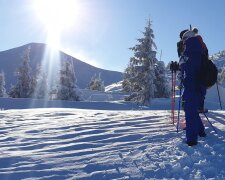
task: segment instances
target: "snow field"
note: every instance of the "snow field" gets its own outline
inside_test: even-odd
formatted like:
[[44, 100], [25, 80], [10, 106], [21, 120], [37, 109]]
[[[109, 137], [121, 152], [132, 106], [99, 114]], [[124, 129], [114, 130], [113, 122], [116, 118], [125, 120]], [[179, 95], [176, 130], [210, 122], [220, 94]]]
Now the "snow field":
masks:
[[0, 153], [0, 179], [97, 179], [173, 179], [225, 179], [225, 171], [224, 167], [225, 157], [225, 124], [224, 119], [225, 115], [225, 111], [214, 111], [209, 114], [210, 119], [218, 132], [218, 136], [205, 120], [207, 136], [206, 138], [199, 138], [199, 144], [193, 147], [189, 147], [184, 143], [185, 139], [185, 131], [180, 130], [177, 135], [176, 129], [171, 123], [169, 111], [111, 111], [68, 109], [28, 109], [26, 110], [9, 110], [0, 112]]

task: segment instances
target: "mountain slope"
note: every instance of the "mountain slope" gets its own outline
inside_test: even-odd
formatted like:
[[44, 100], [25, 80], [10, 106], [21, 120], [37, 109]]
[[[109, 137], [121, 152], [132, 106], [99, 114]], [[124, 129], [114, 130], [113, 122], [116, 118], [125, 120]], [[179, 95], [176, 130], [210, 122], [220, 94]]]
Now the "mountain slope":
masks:
[[[41, 64], [42, 59], [50, 59], [51, 54], [47, 54], [46, 51], [47, 53], [49, 49], [45, 44], [39, 43], [31, 43], [26, 45], [8, 50], [0, 52], [0, 71], [4, 71], [6, 80], [6, 87], [8, 90], [11, 84], [15, 84], [16, 80], [16, 78], [14, 74], [17, 68], [21, 65], [22, 61], [22, 57], [24, 50], [30, 47], [30, 55], [31, 67], [34, 68], [37, 64]], [[122, 73], [120, 72], [106, 70], [95, 67], [88, 64], [68, 55], [62, 51], [58, 51], [59, 56], [62, 62], [63, 60], [72, 58], [77, 79], [77, 83], [80, 88], [85, 88], [90, 81], [91, 77], [95, 74], [97, 74], [101, 73], [101, 77], [106, 85], [108, 85], [122, 80]], [[49, 62], [45, 64], [48, 66], [50, 62]]]

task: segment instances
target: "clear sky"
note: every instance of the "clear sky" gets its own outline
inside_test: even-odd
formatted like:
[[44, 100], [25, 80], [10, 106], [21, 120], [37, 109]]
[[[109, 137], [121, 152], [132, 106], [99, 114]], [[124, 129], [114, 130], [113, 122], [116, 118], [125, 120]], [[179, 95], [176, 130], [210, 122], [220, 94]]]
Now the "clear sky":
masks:
[[[162, 49], [162, 60], [166, 63], [172, 60], [177, 60], [176, 43], [179, 39], [179, 34], [181, 30], [188, 28], [190, 24], [198, 28], [209, 50], [209, 55], [225, 49], [225, 0], [191, 0], [187, 1], [183, 0], [61, 0], [68, 6], [58, 5], [61, 9], [57, 15], [53, 13], [52, 17], [49, 18], [47, 12], [43, 12], [39, 9], [46, 9], [45, 11], [50, 12], [54, 11], [55, 5], [41, 6], [37, 9], [37, 0], [0, 0], [0, 51], [2, 51], [23, 45], [32, 42], [37, 42], [44, 43], [49, 42], [49, 35], [54, 37], [55, 33], [60, 36], [57, 42], [61, 49], [79, 59], [101, 68], [119, 71], [123, 71], [129, 62], [129, 58], [134, 54], [128, 48], [136, 45], [136, 39], [142, 37], [142, 32], [149, 17], [152, 22], [152, 26], [155, 36], [155, 42], [158, 48], [158, 60]], [[54, 20], [61, 18], [59, 25], [65, 28], [55, 26], [49, 30], [49, 25]], [[73, 8], [72, 13], [69, 15], [69, 8]], [[50, 3], [54, 3], [58, 0], [50, 0]], [[73, 16], [68, 19], [68, 15]], [[67, 21], [71, 22], [66, 24]]]

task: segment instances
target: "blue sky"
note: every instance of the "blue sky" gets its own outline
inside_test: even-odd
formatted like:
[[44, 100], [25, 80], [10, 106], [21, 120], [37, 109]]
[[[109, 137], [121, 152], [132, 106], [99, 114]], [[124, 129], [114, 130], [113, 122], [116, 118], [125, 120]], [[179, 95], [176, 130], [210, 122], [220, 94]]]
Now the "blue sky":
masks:
[[[184, 29], [188, 28], [190, 24], [199, 28], [200, 33], [208, 47], [209, 55], [225, 49], [225, 25], [224, 21], [225, 15], [225, 0], [191, 0], [187, 1], [181, 0], [91, 0], [73, 0], [77, 5], [79, 13], [79, 17], [73, 19], [72, 25], [68, 28], [63, 30], [60, 35], [60, 48], [76, 57], [93, 65], [106, 69], [119, 71], [123, 71], [129, 62], [129, 58], [134, 54], [128, 48], [136, 45], [136, 39], [142, 37], [142, 32], [149, 17], [152, 21], [152, 26], [155, 36], [155, 42], [158, 48], [158, 52], [157, 57], [159, 58], [162, 49], [162, 60], [166, 63], [172, 60], [177, 60], [176, 43], [179, 39], [179, 32]], [[32, 42], [37, 42], [46, 43], [48, 36], [46, 25], [40, 19], [35, 11], [34, 4], [35, 0], [0, 0], [0, 51], [2, 51]]]

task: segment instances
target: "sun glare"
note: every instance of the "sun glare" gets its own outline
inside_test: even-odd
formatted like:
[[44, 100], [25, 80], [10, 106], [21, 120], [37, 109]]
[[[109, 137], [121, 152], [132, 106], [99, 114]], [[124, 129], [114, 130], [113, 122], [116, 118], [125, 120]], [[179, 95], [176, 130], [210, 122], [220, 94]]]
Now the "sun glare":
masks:
[[61, 30], [65, 29], [72, 25], [78, 18], [75, 17], [79, 16], [79, 14], [78, 1], [74, 0], [36, 0], [35, 7], [37, 14], [41, 20], [47, 27], [60, 29]]
[[78, 24], [80, 10], [78, 1], [76, 0], [36, 0], [34, 6], [37, 15], [41, 21], [44, 25], [48, 32], [47, 44], [54, 47], [59, 47], [60, 34], [65, 30], [69, 29], [74, 23]]

